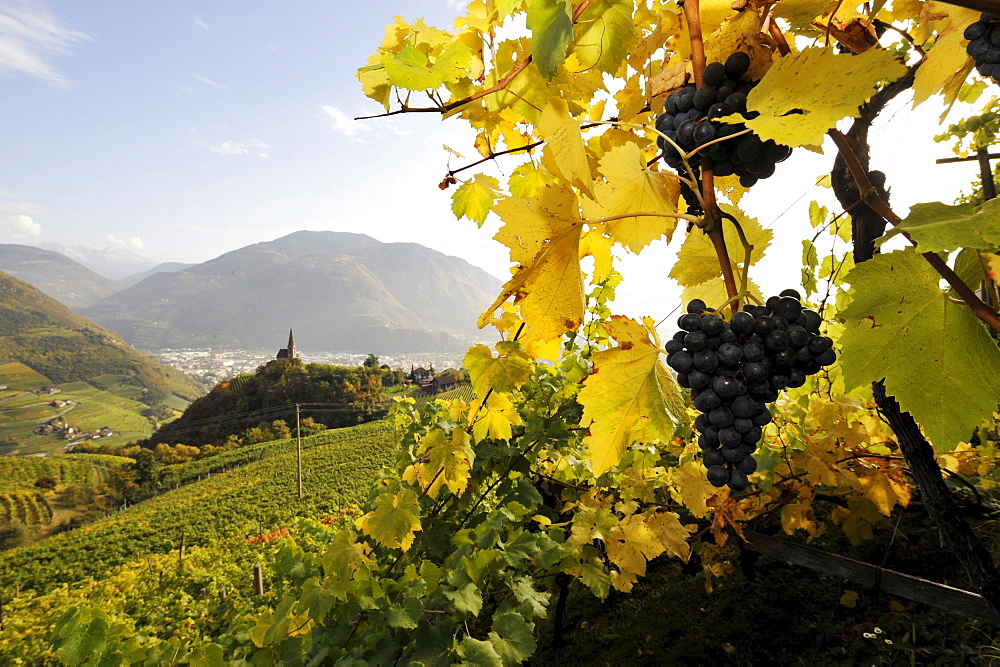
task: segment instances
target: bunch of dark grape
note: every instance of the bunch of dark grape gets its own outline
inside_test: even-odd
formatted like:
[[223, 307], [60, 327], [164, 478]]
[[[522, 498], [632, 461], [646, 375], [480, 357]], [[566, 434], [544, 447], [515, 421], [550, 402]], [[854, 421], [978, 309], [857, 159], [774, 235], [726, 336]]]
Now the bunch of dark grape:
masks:
[[748, 486], [748, 476], [756, 470], [758, 464], [752, 455], [762, 437], [762, 428], [773, 419], [767, 404], [775, 401], [782, 389], [801, 387], [808, 377], [836, 360], [832, 339], [819, 333], [822, 320], [819, 314], [803, 307], [796, 290], [785, 290], [778, 296], [769, 298], [764, 306], [747, 305], [727, 322], [698, 299], [692, 300], [678, 322], [680, 329], [665, 346], [668, 365], [676, 371], [679, 385], [690, 389], [695, 408], [701, 413], [694, 423], [709, 481], [717, 487], [728, 485], [732, 491], [741, 491]]
[[[750, 57], [744, 52], [735, 52], [728, 57], [725, 63], [713, 62], [705, 68], [703, 76], [704, 85], [697, 87], [689, 84], [667, 97], [664, 112], [656, 119], [656, 129], [679, 145], [687, 153], [714, 140], [736, 134], [746, 129], [745, 125], [722, 123], [712, 119], [737, 113], [752, 119], [756, 114], [746, 110], [747, 95], [756, 82], [741, 80], [750, 68]], [[712, 159], [714, 175], [719, 176], [738, 175], [742, 186], [749, 188], [760, 179], [769, 177], [775, 172], [775, 164], [789, 158], [792, 148], [777, 144], [773, 140], [763, 141], [755, 134], [749, 133], [713, 144], [705, 149], [705, 154]], [[665, 164], [686, 177], [680, 153], [660, 136], [657, 141]], [[697, 171], [699, 160], [692, 160], [690, 166]]]
[[1000, 83], [1000, 17], [987, 13], [982, 13], [980, 19], [968, 26], [964, 32], [964, 38], [968, 40], [967, 52], [974, 59], [978, 73], [984, 77], [991, 78]]

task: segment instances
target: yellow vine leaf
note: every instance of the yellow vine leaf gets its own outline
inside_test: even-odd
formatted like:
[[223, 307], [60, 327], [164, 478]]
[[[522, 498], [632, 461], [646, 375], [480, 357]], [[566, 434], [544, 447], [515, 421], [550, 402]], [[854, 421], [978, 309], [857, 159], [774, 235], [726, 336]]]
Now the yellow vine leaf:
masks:
[[621, 570], [641, 576], [645, 574], [647, 561], [651, 560], [663, 552], [664, 548], [654, 532], [646, 522], [646, 516], [633, 514], [625, 517], [610, 529], [606, 543], [608, 558], [610, 562], [618, 566]]
[[785, 505], [781, 510], [781, 516], [782, 528], [786, 534], [791, 535], [797, 530], [803, 530], [814, 536], [817, 534], [817, 528], [812, 503], [799, 501]]
[[688, 540], [692, 531], [680, 523], [679, 516], [673, 512], [648, 512], [647, 524], [653, 531], [659, 542], [667, 552], [685, 562], [689, 561], [692, 550]]
[[928, 51], [926, 60], [917, 71], [913, 83], [914, 93], [913, 106], [915, 107], [939, 92], [944, 94], [944, 104], [949, 108], [955, 102], [962, 87], [973, 67], [973, 61], [966, 51], [966, 41], [963, 34], [966, 27], [978, 19], [980, 12], [956, 6], [946, 6], [942, 3], [935, 3], [948, 13], [941, 20], [931, 22], [932, 27], [937, 30], [938, 36], [934, 44]]
[[351, 530], [342, 530], [337, 533], [336, 538], [329, 544], [322, 558], [321, 563], [332, 593], [340, 600], [345, 600], [347, 596], [347, 584], [359, 570], [370, 565], [372, 561], [366, 551], [366, 544], [357, 542], [357, 535]]
[[442, 486], [446, 485], [454, 495], [461, 496], [466, 490], [470, 470], [475, 457], [468, 433], [461, 429], [455, 429], [450, 437], [441, 429], [433, 429], [423, 439], [417, 452], [420, 462], [411, 465], [404, 471], [403, 480], [417, 485], [432, 498], [436, 497]]
[[592, 180], [590, 168], [579, 122], [570, 115], [567, 101], [560, 98], [551, 98], [542, 112], [536, 125], [537, 133], [547, 142], [543, 151], [542, 163], [549, 171], [586, 192], [591, 192]]
[[742, 122], [764, 140], [772, 139], [778, 143], [794, 147], [806, 146], [816, 149], [822, 144], [825, 133], [844, 117], [857, 117], [861, 105], [875, 93], [879, 82], [895, 80], [905, 73], [906, 67], [890, 52], [880, 49], [871, 49], [859, 55], [836, 53], [833, 46], [808, 48], [778, 60], [748, 96], [747, 109], [761, 114], [754, 119], [746, 120], [738, 114], [727, 118]]
[[518, 412], [508, 395], [494, 391], [485, 402], [485, 407], [482, 400], [474, 402], [471, 409], [471, 413], [476, 415], [473, 425], [473, 433], [476, 443], [486, 438], [509, 439], [512, 434], [512, 426], [519, 425], [523, 423]]
[[990, 277], [995, 282], [1000, 283], [1000, 255], [991, 253], [987, 253], [983, 252], [982, 256], [987, 265]]
[[690, 461], [670, 471], [670, 482], [672, 486], [672, 496], [677, 502], [681, 503], [697, 518], [701, 519], [708, 515], [710, 509], [706, 502], [720, 491], [707, 480], [702, 464], [697, 461]]
[[560, 337], [568, 330], [576, 330], [582, 321], [585, 307], [583, 279], [580, 269], [580, 242], [584, 224], [579, 218], [576, 194], [560, 184], [542, 187], [534, 198], [508, 198], [496, 204], [493, 209], [505, 223], [494, 237], [510, 249], [512, 261], [519, 263], [513, 276], [504, 286], [500, 295], [479, 320], [479, 327], [485, 326], [494, 311], [512, 296], [523, 318], [531, 327], [533, 339], [547, 341]]
[[582, 423], [591, 425], [584, 441], [588, 446], [595, 476], [600, 475], [618, 463], [627, 447], [636, 441], [668, 440], [673, 433], [674, 423], [687, 419], [683, 400], [675, 380], [660, 359], [660, 344], [652, 321], [648, 317], [641, 323], [626, 317], [614, 316], [606, 325], [607, 334], [616, 341], [618, 346], [593, 354], [594, 371], [585, 381], [577, 400], [584, 407]]
[[494, 357], [490, 348], [482, 344], [478, 344], [468, 349], [462, 366], [468, 371], [473, 390], [477, 396], [485, 396], [490, 389], [496, 392], [508, 393], [520, 387], [528, 378], [531, 372], [531, 362], [521, 343], [509, 341], [501, 341], [496, 344], [498, 356]]
[[590, 256], [594, 261], [594, 269], [591, 282], [596, 285], [606, 279], [613, 268], [613, 261], [612, 248], [614, 241], [599, 231], [589, 230], [581, 239], [580, 253], [581, 259]]
[[765, 19], [759, 14], [752, 11], [744, 11], [729, 18], [713, 33], [705, 39], [706, 62], [724, 62], [731, 53], [740, 50], [751, 57], [751, 68], [745, 76], [748, 80], [759, 81], [771, 66], [775, 51], [771, 38], [760, 31]]
[[368, 535], [381, 545], [407, 551], [414, 541], [414, 532], [421, 530], [419, 502], [416, 493], [409, 489], [403, 489], [393, 494], [382, 494], [376, 497], [371, 511], [355, 520], [355, 527]]
[[787, 20], [792, 30], [805, 30], [809, 28], [815, 18], [829, 14], [830, 10], [837, 4], [837, 0], [781, 0], [774, 5], [772, 16]]
[[[647, 168], [645, 155], [636, 143], [631, 142], [609, 150], [599, 161], [600, 170], [606, 180], [595, 186], [594, 206], [588, 214], [593, 217], [611, 217], [634, 213], [675, 214], [680, 190], [679, 181], [670, 175]], [[635, 216], [606, 221], [605, 227], [614, 240], [636, 254], [652, 242], [664, 237], [669, 241], [677, 225], [677, 218], [654, 216]]]
[[[668, 275], [684, 287], [689, 287], [702, 284], [721, 275], [718, 258], [710, 238], [698, 228], [694, 228], [687, 236], [678, 254], [678, 258]], [[771, 241], [773, 234], [772, 230], [764, 229], [757, 219], [746, 216], [735, 207], [727, 204], [720, 204], [721, 209], [737, 219], [753, 249], [750, 255], [750, 265], [754, 264], [762, 258]], [[728, 254], [735, 274], [740, 272], [744, 261], [745, 251], [738, 235], [729, 221], [723, 221], [723, 226]]]
[[905, 506], [906, 502], [902, 502], [896, 491], [896, 487], [888, 475], [877, 469], [867, 469], [860, 477], [862, 487], [867, 498], [873, 502], [881, 513], [886, 516], [890, 515], [894, 506], [898, 504]]
[[466, 217], [475, 222], [481, 227], [491, 209], [499, 187], [499, 182], [496, 178], [478, 173], [473, 179], [461, 185], [452, 196], [452, 210], [457, 218]]

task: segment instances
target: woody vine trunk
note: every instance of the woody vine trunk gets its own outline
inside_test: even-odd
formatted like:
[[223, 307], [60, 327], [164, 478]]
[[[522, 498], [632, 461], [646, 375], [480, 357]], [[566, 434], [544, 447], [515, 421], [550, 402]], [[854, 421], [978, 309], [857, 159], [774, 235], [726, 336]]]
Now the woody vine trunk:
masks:
[[[887, 394], [883, 383], [879, 381], [872, 384], [876, 404], [896, 435], [902, 452], [930, 517], [939, 529], [942, 546], [954, 554], [978, 592], [1000, 619], [1000, 573], [990, 554], [961, 513], [944, 481], [932, 448], [909, 413], [902, 411], [895, 398]], [[888, 221], [862, 201], [862, 194], [842, 155], [838, 153], [831, 176], [833, 189], [841, 206], [852, 215], [853, 252], [855, 263], [870, 260], [876, 252], [875, 240], [884, 233]], [[884, 88], [866, 104], [846, 135], [852, 144], [853, 151], [880, 199], [888, 201], [884, 174], [869, 171], [870, 153], [868, 134], [872, 122], [889, 101], [912, 85], [917, 67], [913, 67], [904, 77]]]

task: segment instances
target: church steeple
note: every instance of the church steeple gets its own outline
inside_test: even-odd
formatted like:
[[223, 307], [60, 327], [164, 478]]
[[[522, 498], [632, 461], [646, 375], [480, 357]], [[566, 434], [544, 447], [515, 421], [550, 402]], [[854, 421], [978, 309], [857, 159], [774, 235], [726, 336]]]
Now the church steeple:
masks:
[[277, 359], [295, 359], [299, 356], [295, 349], [294, 337], [292, 329], [290, 328], [287, 348], [279, 349], [276, 356]]

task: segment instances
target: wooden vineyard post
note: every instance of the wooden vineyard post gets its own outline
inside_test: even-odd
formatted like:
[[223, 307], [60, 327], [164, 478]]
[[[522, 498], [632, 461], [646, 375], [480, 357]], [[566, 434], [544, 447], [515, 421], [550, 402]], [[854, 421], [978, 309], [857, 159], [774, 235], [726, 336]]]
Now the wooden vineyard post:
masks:
[[302, 462], [301, 436], [300, 421], [300, 403], [295, 405], [296, 411], [296, 426], [297, 448], [297, 471], [298, 493], [299, 500], [303, 498]]
[[262, 565], [258, 563], [254, 565], [254, 590], [256, 595], [261, 596], [264, 594], [263, 580], [262, 569]]

